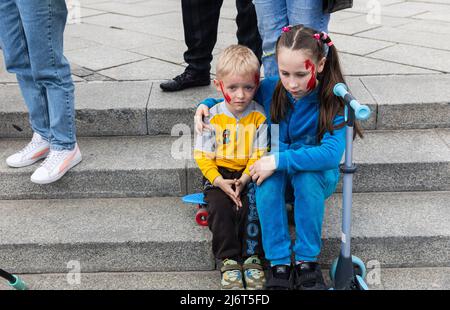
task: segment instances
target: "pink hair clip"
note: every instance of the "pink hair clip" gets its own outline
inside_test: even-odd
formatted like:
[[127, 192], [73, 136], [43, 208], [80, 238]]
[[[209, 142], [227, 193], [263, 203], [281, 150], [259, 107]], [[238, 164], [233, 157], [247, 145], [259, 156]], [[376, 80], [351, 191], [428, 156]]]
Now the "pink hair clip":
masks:
[[283, 33], [288, 32], [291, 30], [292, 26], [290, 25], [288, 26], [286, 26], [282, 28], [282, 32], [285, 32]]
[[317, 33], [312, 36], [317, 40], [320, 40], [329, 46], [335, 45], [334, 44], [326, 32], [322, 32], [320, 33], [321, 34]]

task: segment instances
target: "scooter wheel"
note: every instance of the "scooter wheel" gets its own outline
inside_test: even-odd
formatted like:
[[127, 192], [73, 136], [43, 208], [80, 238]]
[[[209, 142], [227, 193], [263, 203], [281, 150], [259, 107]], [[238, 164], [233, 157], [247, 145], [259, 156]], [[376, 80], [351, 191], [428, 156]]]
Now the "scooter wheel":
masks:
[[368, 286], [367, 285], [364, 281], [363, 278], [360, 277], [362, 276], [356, 275], [356, 282], [358, 290], [369, 290]]
[[[355, 276], [360, 276], [363, 280], [366, 276], [366, 268], [363, 261], [359, 258], [355, 256], [352, 256], [352, 261], [354, 269], [354, 272]], [[329, 275], [330, 273], [330, 280], [334, 282], [337, 267], [338, 259], [337, 257], [333, 262], [330, 268]]]
[[208, 213], [206, 209], [202, 207], [200, 207], [196, 214], [196, 216], [195, 218], [198, 225], [203, 226], [208, 226], [207, 217], [208, 217]]

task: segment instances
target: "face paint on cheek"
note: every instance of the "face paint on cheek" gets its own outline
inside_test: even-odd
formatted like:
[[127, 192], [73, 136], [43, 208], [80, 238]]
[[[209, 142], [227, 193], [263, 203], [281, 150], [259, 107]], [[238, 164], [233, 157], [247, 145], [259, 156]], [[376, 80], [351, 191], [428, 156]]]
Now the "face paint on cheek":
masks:
[[[312, 63], [309, 59], [305, 61], [305, 68], [311, 72], [311, 77], [307, 84], [307, 90], [309, 91], [315, 88], [316, 86], [316, 80], [315, 67], [314, 63]], [[310, 69], [311, 67], [311, 71]]]
[[256, 73], [254, 78], [255, 84], [256, 82], [256, 87], [258, 87], [260, 82], [260, 77], [258, 73]]
[[231, 99], [231, 97], [227, 94], [224, 92], [223, 84], [221, 80], [219, 83], [220, 83], [220, 87], [225, 100], [226, 100], [226, 102], [230, 103]]

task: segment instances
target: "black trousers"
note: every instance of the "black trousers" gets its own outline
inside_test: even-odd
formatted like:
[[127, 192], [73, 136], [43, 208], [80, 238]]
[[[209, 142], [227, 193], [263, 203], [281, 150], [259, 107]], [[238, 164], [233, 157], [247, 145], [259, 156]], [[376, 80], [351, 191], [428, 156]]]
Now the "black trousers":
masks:
[[[255, 191], [254, 184], [250, 183], [241, 195], [241, 200], [243, 204], [242, 208], [237, 209], [233, 201], [219, 188], [213, 186], [205, 177], [203, 180], [205, 201], [208, 205], [208, 226], [212, 233], [212, 248], [214, 256], [218, 260], [222, 260], [228, 258], [241, 262], [246, 258], [255, 255], [262, 257], [264, 255], [262, 247], [260, 224], [256, 207]], [[239, 179], [243, 172], [231, 172], [226, 169], [219, 167], [219, 171], [224, 179]]]
[[[212, 52], [217, 40], [217, 35], [220, 12], [223, 0], [182, 0], [182, 11], [185, 41], [188, 48], [184, 54], [184, 58], [188, 66], [186, 70], [202, 74], [209, 74], [211, 68], [210, 64], [212, 60]], [[238, 13], [236, 21], [238, 29], [237, 34], [238, 44], [244, 45], [251, 48], [260, 61], [262, 54], [262, 41], [258, 32], [256, 14], [252, 0], [236, 0], [236, 5]]]

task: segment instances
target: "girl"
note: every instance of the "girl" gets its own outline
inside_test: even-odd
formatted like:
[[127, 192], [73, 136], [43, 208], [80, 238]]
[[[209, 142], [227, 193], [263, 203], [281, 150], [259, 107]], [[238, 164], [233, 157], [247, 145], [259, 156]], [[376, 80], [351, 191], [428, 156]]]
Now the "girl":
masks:
[[[279, 146], [271, 149], [271, 154], [260, 159], [250, 169], [251, 178], [257, 183], [256, 200], [262, 231], [263, 248], [271, 265], [266, 285], [267, 289], [326, 289], [321, 271], [317, 261], [321, 248], [321, 238], [325, 201], [335, 191], [339, 176], [338, 166], [345, 148], [344, 102], [333, 95], [332, 88], [336, 83], [345, 82], [341, 70], [336, 49], [328, 35], [303, 26], [303, 25], [285, 27], [275, 46], [280, 78], [270, 78], [263, 80], [255, 99], [264, 106], [269, 119], [273, 123], [279, 124]], [[291, 251], [291, 241], [285, 205], [285, 191], [292, 186], [294, 197], [294, 217], [296, 229], [296, 239]], [[204, 125], [197, 121], [208, 112], [205, 105], [199, 105], [196, 115], [198, 131]], [[355, 133], [362, 137], [358, 124]], [[292, 250], [295, 257], [295, 263], [291, 264]]]

